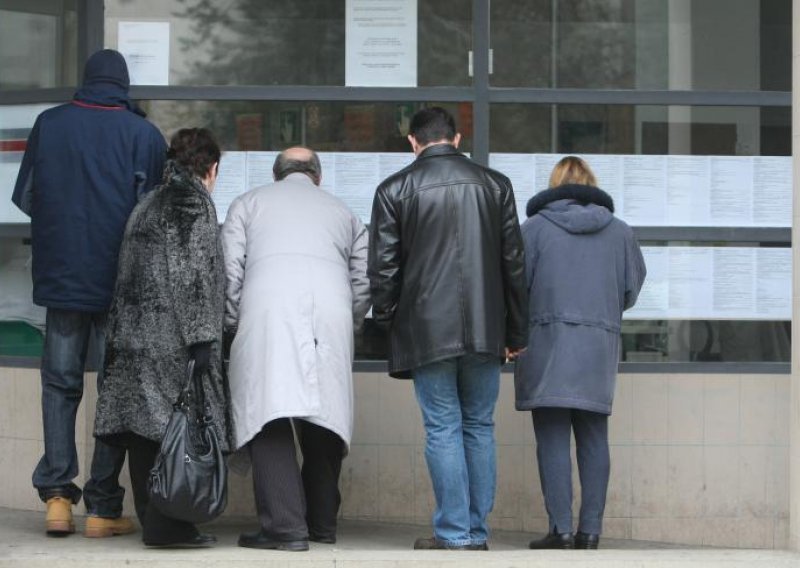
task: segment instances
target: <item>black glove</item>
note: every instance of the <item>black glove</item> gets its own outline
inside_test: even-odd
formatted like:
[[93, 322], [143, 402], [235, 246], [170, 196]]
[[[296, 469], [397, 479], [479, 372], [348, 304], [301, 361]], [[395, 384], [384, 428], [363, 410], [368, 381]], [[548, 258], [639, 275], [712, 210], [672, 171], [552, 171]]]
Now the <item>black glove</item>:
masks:
[[202, 342], [193, 344], [189, 346], [189, 357], [195, 361], [194, 372], [194, 376], [198, 377], [203, 375], [208, 369], [210, 361], [212, 342]]

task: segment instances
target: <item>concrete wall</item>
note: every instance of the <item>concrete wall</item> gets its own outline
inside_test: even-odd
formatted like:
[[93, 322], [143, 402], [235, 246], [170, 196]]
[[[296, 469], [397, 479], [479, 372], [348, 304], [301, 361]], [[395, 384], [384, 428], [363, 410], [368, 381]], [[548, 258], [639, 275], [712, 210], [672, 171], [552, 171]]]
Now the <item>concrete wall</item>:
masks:
[[[612, 471], [604, 530], [607, 537], [736, 547], [785, 548], [789, 543], [789, 375], [650, 375], [620, 375], [611, 423]], [[352, 452], [344, 463], [341, 482], [343, 498], [342, 513], [345, 518], [410, 523], [429, 526], [433, 498], [424, 457], [423, 430], [411, 383], [367, 373], [355, 376], [356, 418]], [[539, 484], [530, 414], [513, 411], [513, 380], [504, 374], [497, 414], [498, 492], [491, 523], [493, 528], [543, 532], [547, 525]], [[0, 506], [36, 510], [43, 508], [30, 484], [31, 472], [42, 451], [38, 370], [0, 368]], [[86, 397], [78, 418], [78, 445], [83, 475], [88, 469], [92, 445], [91, 428], [95, 393], [93, 377], [88, 377]], [[227, 516], [252, 516], [254, 512], [249, 479], [233, 475]], [[132, 503], [128, 494], [125, 510], [132, 512]]]

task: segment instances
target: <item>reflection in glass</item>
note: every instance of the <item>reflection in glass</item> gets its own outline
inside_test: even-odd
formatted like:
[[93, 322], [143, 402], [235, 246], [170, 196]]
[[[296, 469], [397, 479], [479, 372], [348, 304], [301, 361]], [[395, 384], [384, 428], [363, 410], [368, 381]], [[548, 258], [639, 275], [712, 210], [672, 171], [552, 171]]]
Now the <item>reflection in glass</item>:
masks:
[[0, 0], [0, 89], [26, 89], [47, 88], [76, 85], [77, 43], [77, 25], [76, 4], [74, 0], [55, 0], [25, 3]]
[[[259, 101], [145, 101], [141, 103], [149, 118], [167, 136], [184, 127], [203, 126], [211, 129], [216, 135], [223, 150], [280, 150], [300, 143], [317, 151], [354, 152], [409, 152], [410, 147], [406, 137], [411, 116], [426, 104], [415, 102], [313, 102]], [[472, 105], [468, 103], [436, 103], [452, 112], [462, 135], [461, 150], [469, 152], [472, 146]]]
[[494, 86], [509, 87], [710, 90], [791, 90], [791, 0], [563, 0], [491, 0], [491, 44], [494, 51], [494, 72], [491, 81]]
[[791, 117], [789, 107], [749, 107], [675, 106], [494, 104], [490, 112], [490, 151], [497, 152], [537, 153], [662, 154], [756, 156], [760, 155], [791, 156]]
[[[117, 26], [120, 21], [152, 20], [171, 23], [170, 85], [345, 85], [345, 0], [232, 0], [224, 3], [206, 0], [109, 0], [105, 3], [105, 44], [109, 47], [117, 47]], [[471, 0], [418, 0], [418, 81], [420, 86], [469, 85], [468, 54], [471, 45]]]

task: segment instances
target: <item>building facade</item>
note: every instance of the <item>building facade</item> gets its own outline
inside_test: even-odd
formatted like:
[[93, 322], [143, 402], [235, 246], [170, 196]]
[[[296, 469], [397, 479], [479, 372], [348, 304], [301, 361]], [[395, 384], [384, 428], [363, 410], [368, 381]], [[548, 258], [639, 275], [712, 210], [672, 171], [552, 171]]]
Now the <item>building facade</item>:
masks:
[[[410, 116], [420, 107], [438, 103], [455, 114], [466, 153], [512, 177], [522, 218], [526, 200], [542, 188], [553, 162], [564, 153], [584, 155], [645, 248], [650, 274], [639, 306], [625, 319], [619, 381], [611, 424], [612, 472], [605, 527], [607, 537], [722, 546], [785, 548], [800, 541], [790, 527], [791, 488], [800, 488], [791, 472], [791, 434], [798, 431], [792, 375], [792, 227], [792, 110], [792, 4], [789, 0], [453, 0], [295, 0], [211, 2], [207, 0], [0, 0], [0, 394], [0, 506], [40, 509], [29, 475], [42, 450], [38, 370], [43, 312], [30, 303], [29, 225], [9, 201], [16, 171], [32, 121], [41, 110], [71, 98], [87, 55], [104, 46], [121, 50], [130, 62], [134, 96], [166, 137], [184, 126], [207, 126], [215, 132], [226, 152], [215, 200], [222, 219], [229, 198], [268, 179], [270, 160], [282, 148], [301, 143], [322, 152], [324, 189], [342, 197], [367, 220], [372, 190], [384, 175], [412, 159], [405, 137]], [[389, 379], [385, 372], [385, 336], [370, 324], [358, 341], [356, 368], [356, 431], [342, 477], [344, 518], [427, 524], [434, 504], [423, 453], [423, 434], [410, 383]], [[530, 415], [514, 411], [511, 367], [504, 373], [497, 417], [499, 486], [492, 527], [544, 532], [547, 522], [538, 482]], [[79, 422], [82, 464], [90, 458], [94, 394], [88, 387]], [[252, 513], [249, 481], [234, 478], [229, 515]]]

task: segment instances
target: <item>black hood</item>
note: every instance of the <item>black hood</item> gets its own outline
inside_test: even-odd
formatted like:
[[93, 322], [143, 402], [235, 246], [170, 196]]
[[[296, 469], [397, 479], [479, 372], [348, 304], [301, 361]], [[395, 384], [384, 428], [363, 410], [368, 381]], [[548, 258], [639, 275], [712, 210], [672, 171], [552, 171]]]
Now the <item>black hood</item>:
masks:
[[124, 58], [119, 52], [109, 49], [106, 49], [95, 52], [87, 61], [85, 66], [82, 85], [85, 86], [103, 84], [112, 85], [121, 88], [127, 92], [130, 86], [130, 82], [128, 70], [126, 62]]
[[614, 208], [613, 200], [609, 194], [594, 186], [574, 184], [568, 184], [539, 192], [530, 199], [527, 204], [526, 211], [527, 217], [532, 217], [549, 203], [560, 200], [567, 199], [573, 200], [584, 204], [593, 203], [606, 208], [613, 214]]
[[107, 107], [123, 107], [143, 117], [147, 114], [133, 101], [129, 98], [128, 94], [130, 83], [127, 65], [124, 58], [119, 52], [109, 49], [105, 49], [94, 53], [86, 63], [82, 87], [74, 94], [74, 99], [86, 104]]

